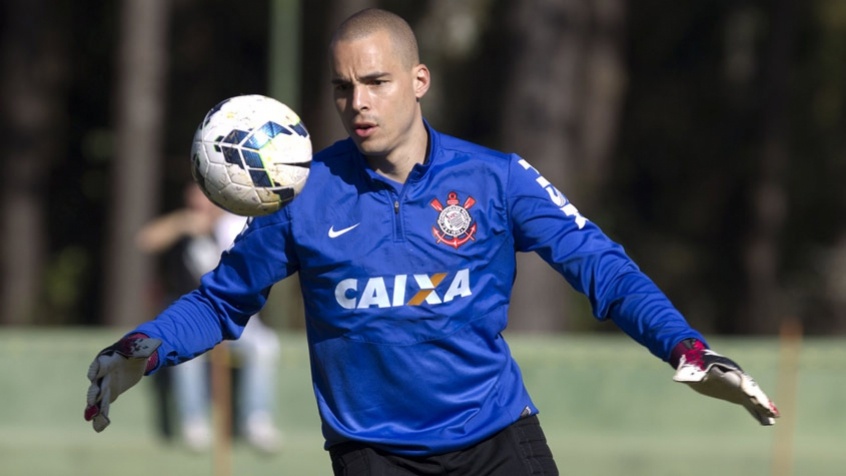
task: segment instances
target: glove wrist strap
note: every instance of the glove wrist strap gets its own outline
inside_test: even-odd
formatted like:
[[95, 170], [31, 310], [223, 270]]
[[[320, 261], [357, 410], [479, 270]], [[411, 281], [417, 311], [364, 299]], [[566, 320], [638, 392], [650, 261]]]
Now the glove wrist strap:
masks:
[[669, 361], [673, 368], [678, 368], [681, 362], [683, 356], [685, 363], [696, 365], [703, 370], [705, 366], [703, 359], [703, 352], [708, 348], [705, 344], [697, 339], [689, 338], [678, 343], [672, 351]]
[[[153, 371], [157, 367], [158, 363], [158, 350], [156, 350], [147, 360], [144, 374], [146, 375]], [[137, 332], [126, 336], [125, 335], [124, 339], [132, 339], [149, 338], [149, 336], [143, 333]]]

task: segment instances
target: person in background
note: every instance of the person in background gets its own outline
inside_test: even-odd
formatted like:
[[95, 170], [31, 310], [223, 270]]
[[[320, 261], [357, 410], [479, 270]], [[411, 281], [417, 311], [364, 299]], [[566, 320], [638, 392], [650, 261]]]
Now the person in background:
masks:
[[[137, 245], [143, 251], [160, 257], [160, 283], [163, 289], [165, 301], [169, 303], [198, 285], [201, 277], [216, 266], [222, 252], [228, 248], [246, 224], [246, 218], [226, 212], [207, 199], [197, 184], [192, 181], [184, 189], [184, 208], [173, 211], [146, 224], [137, 235]], [[280, 346], [277, 334], [255, 314], [246, 327], [241, 339], [228, 343], [231, 356], [238, 361], [240, 372], [236, 390], [237, 414], [235, 419], [240, 425], [239, 432], [249, 444], [264, 452], [276, 452], [280, 447], [280, 433], [275, 424], [272, 409], [275, 404], [276, 373], [280, 351]], [[212, 439], [210, 419], [208, 359], [202, 356], [169, 369], [173, 387], [181, 436], [188, 447], [197, 452], [209, 449]]]

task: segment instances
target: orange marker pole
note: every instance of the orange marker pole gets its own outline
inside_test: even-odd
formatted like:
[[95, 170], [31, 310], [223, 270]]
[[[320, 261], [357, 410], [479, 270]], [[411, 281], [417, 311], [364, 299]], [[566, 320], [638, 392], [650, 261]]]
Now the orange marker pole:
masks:
[[772, 463], [772, 475], [777, 476], [789, 476], [793, 474], [793, 464], [795, 421], [797, 405], [798, 374], [803, 332], [801, 322], [795, 318], [787, 318], [781, 323], [779, 342], [779, 358], [777, 379], [776, 400], [781, 416], [774, 428], [775, 432]]
[[232, 409], [231, 380], [229, 366], [230, 357], [228, 348], [225, 344], [216, 346], [211, 352], [211, 381], [212, 401], [214, 412], [213, 475], [218, 476], [230, 476], [232, 472]]

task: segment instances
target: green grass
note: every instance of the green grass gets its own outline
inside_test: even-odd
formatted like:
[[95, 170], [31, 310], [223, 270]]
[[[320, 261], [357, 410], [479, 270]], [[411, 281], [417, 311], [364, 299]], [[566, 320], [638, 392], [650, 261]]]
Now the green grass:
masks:
[[[562, 473], [577, 475], [771, 475], [775, 440], [792, 441], [792, 471], [781, 474], [825, 476], [842, 474], [846, 463], [846, 413], [841, 408], [846, 398], [846, 348], [844, 340], [807, 340], [803, 343], [793, 416], [770, 428], [760, 427], [742, 408], [703, 397], [671, 381], [672, 370], [626, 337], [588, 336], [537, 337], [509, 336], [513, 350], [524, 371], [526, 382], [541, 412], [541, 420]], [[180, 445], [159, 440], [155, 432], [152, 387], [146, 380], [116, 401], [111, 412], [112, 424], [103, 434], [96, 434], [82, 418], [88, 364], [95, 354], [122, 334], [115, 329], [0, 329], [0, 476], [58, 475], [82, 476], [119, 474], [125, 476], [158, 474], [186, 476], [215, 474], [212, 454], [192, 454]], [[302, 335], [283, 335], [283, 357], [279, 371], [279, 421], [285, 433], [285, 449], [278, 455], [266, 457], [237, 442], [232, 453], [232, 475], [331, 475], [328, 457], [324, 451], [309, 376], [305, 341]], [[738, 360], [777, 401], [779, 347], [775, 340], [710, 339], [715, 349]]]

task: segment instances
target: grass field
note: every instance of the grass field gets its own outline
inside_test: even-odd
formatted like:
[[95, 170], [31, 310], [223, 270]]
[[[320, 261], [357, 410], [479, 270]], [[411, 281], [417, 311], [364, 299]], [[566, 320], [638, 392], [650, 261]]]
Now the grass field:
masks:
[[[846, 371], [846, 340], [809, 340], [802, 344], [794, 411], [775, 427], [761, 427], [739, 407], [699, 396], [684, 386], [671, 381], [671, 369], [627, 338], [600, 336], [532, 337], [514, 335], [509, 338], [535, 402], [541, 410], [541, 420], [562, 474], [573, 475], [727, 476], [788, 475], [832, 476], [846, 474]], [[159, 441], [154, 426], [155, 413], [150, 382], [146, 381], [116, 401], [111, 412], [113, 424], [103, 434], [96, 434], [82, 418], [87, 366], [97, 351], [120, 336], [121, 331], [112, 329], [32, 330], [0, 328], [0, 476], [93, 476], [119, 474], [123, 476], [217, 475], [212, 454], [192, 454], [180, 445]], [[279, 381], [279, 420], [285, 432], [285, 449], [276, 456], [263, 456], [236, 441], [231, 460], [231, 475], [331, 475], [328, 458], [324, 451], [309, 379], [305, 341], [302, 335], [284, 335]], [[713, 347], [739, 361], [774, 399], [790, 400], [790, 389], [779, 389], [779, 349], [777, 340], [739, 340], [711, 339]], [[790, 467], [773, 472], [775, 448]]]

